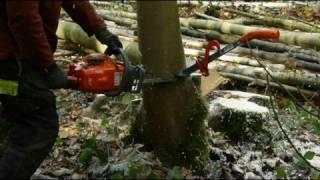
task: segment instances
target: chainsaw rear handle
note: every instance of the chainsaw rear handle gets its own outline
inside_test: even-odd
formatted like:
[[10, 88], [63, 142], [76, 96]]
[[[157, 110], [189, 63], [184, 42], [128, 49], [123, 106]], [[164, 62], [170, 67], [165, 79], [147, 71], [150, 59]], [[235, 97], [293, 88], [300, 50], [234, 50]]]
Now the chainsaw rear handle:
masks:
[[254, 39], [274, 39], [278, 40], [280, 36], [280, 34], [279, 30], [275, 29], [271, 29], [273, 30], [260, 30], [252, 32], [250, 32], [240, 37], [240, 39], [239, 39], [241, 43], [245, 43], [250, 41]]

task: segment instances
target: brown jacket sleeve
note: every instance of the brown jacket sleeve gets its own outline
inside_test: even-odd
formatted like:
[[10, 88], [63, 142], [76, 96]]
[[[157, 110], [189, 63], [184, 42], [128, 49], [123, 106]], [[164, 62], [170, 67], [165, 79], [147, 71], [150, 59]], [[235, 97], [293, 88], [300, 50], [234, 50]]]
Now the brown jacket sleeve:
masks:
[[19, 49], [19, 53], [23, 56], [22, 57], [32, 61], [40, 68], [45, 68], [53, 62], [53, 53], [50, 46], [44, 30], [43, 23], [39, 13], [39, 0], [28, 1], [14, 0], [6, 0], [7, 7], [8, 25], [17, 44]]
[[89, 2], [88, 0], [63, 0], [63, 7], [66, 11], [76, 23], [80, 25], [87, 33], [90, 36], [100, 31], [106, 27], [106, 26], [103, 19], [97, 14], [94, 8]]

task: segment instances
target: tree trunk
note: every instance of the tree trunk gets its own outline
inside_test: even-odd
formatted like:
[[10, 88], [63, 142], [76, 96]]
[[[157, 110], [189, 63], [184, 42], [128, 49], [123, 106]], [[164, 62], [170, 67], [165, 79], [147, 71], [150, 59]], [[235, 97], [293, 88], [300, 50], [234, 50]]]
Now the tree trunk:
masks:
[[[208, 157], [207, 136], [206, 131], [205, 120], [207, 117], [207, 108], [199, 93], [190, 79], [186, 79], [166, 84], [156, 84], [152, 86], [145, 86], [143, 89], [143, 107], [132, 129], [132, 135], [138, 140], [142, 141], [150, 147], [152, 147], [162, 162], [169, 165], [177, 165], [186, 167], [194, 170], [199, 173], [203, 173]], [[138, 11], [139, 43], [142, 55], [142, 61], [148, 75], [152, 78], [173, 79], [176, 72], [186, 67], [185, 63], [182, 43], [180, 33], [177, 4], [177, 1], [141, 1], [137, 2]]]

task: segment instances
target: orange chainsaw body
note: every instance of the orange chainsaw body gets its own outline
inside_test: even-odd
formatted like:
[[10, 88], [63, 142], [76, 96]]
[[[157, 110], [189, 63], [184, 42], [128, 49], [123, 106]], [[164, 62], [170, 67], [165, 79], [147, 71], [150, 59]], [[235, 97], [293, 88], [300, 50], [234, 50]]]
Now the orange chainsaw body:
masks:
[[104, 54], [90, 54], [83, 59], [83, 62], [69, 65], [68, 78], [71, 83], [71, 86], [76, 89], [82, 90], [88, 92], [98, 92], [113, 91], [118, 89], [121, 83], [122, 77], [125, 70], [123, 64], [114, 62], [108, 55]]

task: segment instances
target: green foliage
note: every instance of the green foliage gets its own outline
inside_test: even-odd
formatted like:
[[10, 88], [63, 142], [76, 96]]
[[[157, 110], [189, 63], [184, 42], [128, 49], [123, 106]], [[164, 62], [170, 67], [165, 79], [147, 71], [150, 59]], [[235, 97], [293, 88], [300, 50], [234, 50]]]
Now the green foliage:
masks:
[[112, 176], [112, 179], [160, 179], [153, 171], [152, 167], [145, 165], [132, 165], [128, 167], [128, 172], [126, 173], [122, 170], [114, 172]]
[[310, 122], [306, 125], [308, 129], [312, 130], [314, 133], [320, 136], [320, 124], [319, 120], [318, 120], [314, 118], [310, 118], [309, 121]]
[[106, 128], [109, 124], [111, 120], [107, 118], [106, 118], [102, 120], [100, 125], [101, 125], [102, 128]]
[[277, 178], [287, 179], [287, 175], [286, 171], [284, 167], [279, 167], [281, 166], [277, 167], [276, 171], [277, 175], [276, 173]]
[[310, 167], [308, 165], [297, 153], [294, 153], [293, 156], [295, 160], [295, 166], [297, 169], [301, 169], [304, 170]]
[[88, 164], [91, 160], [94, 154], [93, 150], [91, 149], [84, 149], [80, 154], [79, 158], [79, 162], [82, 164]]
[[80, 153], [78, 161], [82, 164], [87, 166], [95, 155], [101, 162], [107, 162], [108, 158], [108, 150], [106, 151], [98, 148], [97, 143], [95, 138], [92, 138], [85, 140], [84, 145], [85, 146], [84, 150]]
[[129, 167], [129, 171], [128, 174], [130, 178], [135, 178], [148, 177], [150, 176], [152, 172], [152, 168], [148, 166], [137, 166], [139, 167], [131, 166], [133, 167]]
[[314, 157], [315, 156], [315, 152], [309, 151], [308, 151], [304, 154], [304, 158], [306, 158], [308, 160], [312, 160]]
[[111, 179], [117, 180], [120, 179], [118, 180], [123, 179], [124, 179], [124, 177], [123, 172], [117, 172], [113, 174]]
[[84, 145], [85, 147], [90, 149], [95, 150], [97, 149], [97, 144], [95, 139], [94, 138], [90, 138], [90, 139], [85, 140]]
[[134, 96], [132, 94], [126, 93], [121, 97], [121, 102], [123, 105], [127, 105], [131, 104], [131, 103], [134, 98]]
[[126, 111], [130, 114], [134, 113], [133, 112], [134, 106], [132, 101], [136, 98], [135, 97], [133, 94], [127, 93], [122, 93], [121, 97], [121, 101], [120, 99], [122, 105], [126, 106], [126, 110], [124, 111]]
[[168, 174], [167, 178], [170, 179], [184, 179], [181, 171], [181, 168], [180, 168], [176, 166], [168, 172]]
[[[305, 111], [301, 109], [296, 107], [296, 106], [292, 101], [287, 99], [283, 99], [281, 102], [281, 106], [285, 107], [284, 108], [284, 109], [288, 115], [291, 115], [292, 119], [291, 121], [286, 121], [288, 123], [284, 124], [289, 128], [292, 127], [303, 126], [310, 130], [314, 133], [320, 136], [320, 122], [318, 118]], [[318, 113], [316, 109], [309, 105], [304, 105], [304, 108], [313, 113], [316, 114]], [[294, 124], [292, 121], [295, 121]]]

